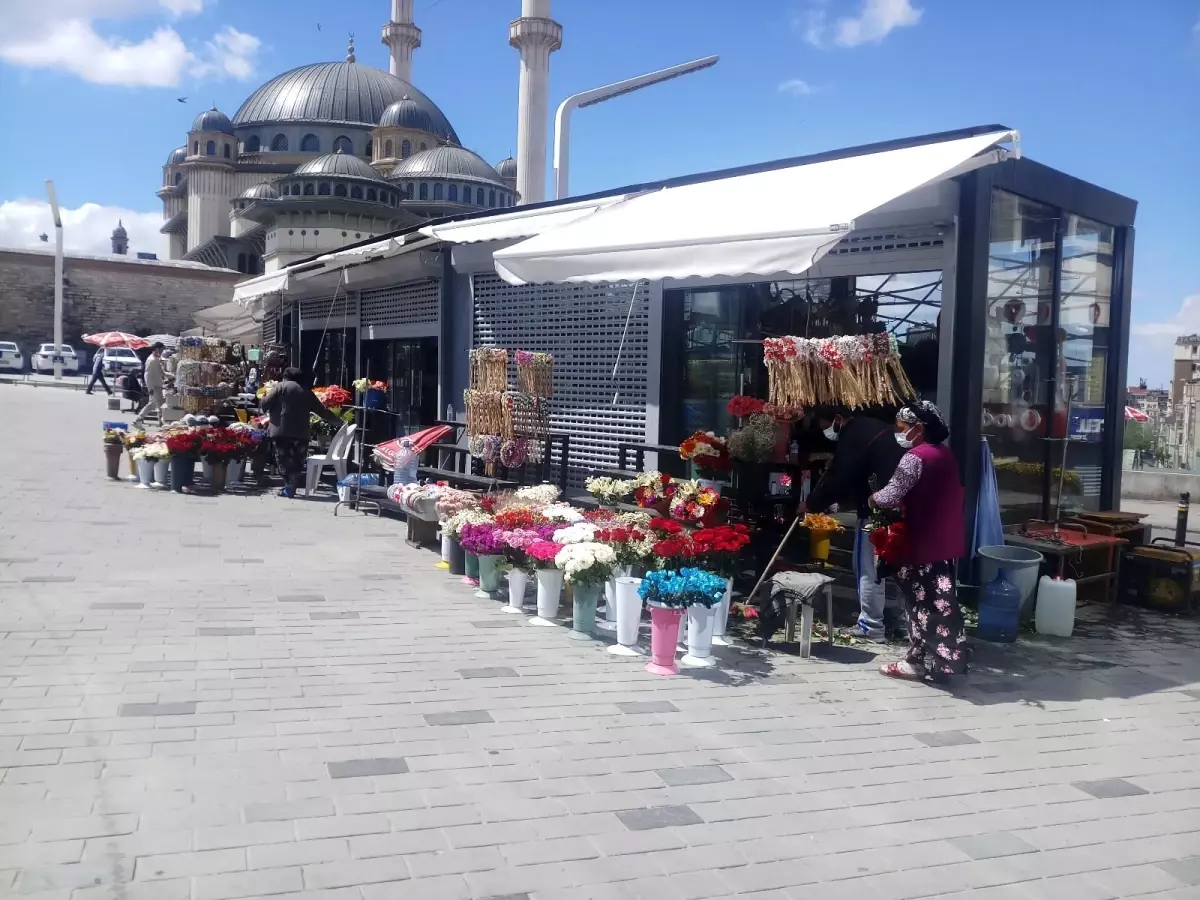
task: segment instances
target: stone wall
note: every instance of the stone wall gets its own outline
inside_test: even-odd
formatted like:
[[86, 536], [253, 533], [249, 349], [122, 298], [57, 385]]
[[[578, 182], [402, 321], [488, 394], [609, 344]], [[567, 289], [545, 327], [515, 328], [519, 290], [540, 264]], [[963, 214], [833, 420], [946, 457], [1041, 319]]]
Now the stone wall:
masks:
[[[232, 301], [234, 284], [247, 276], [233, 271], [162, 261], [147, 261], [123, 257], [67, 257], [64, 262], [63, 341], [81, 350], [81, 334], [116, 329], [142, 335], [157, 333], [177, 334], [196, 325], [191, 315], [198, 310]], [[37, 344], [53, 340], [54, 282], [54, 253], [36, 250], [0, 250], [0, 340], [15, 340], [28, 355], [35, 351]]]

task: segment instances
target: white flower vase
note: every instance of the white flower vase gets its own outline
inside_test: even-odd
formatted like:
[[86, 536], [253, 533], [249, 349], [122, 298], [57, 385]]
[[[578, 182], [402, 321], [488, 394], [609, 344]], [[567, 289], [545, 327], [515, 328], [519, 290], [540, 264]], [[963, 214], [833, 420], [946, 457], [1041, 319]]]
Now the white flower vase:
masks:
[[449, 569], [453, 550], [453, 538], [447, 529], [443, 528], [441, 532], [440, 543], [440, 558], [439, 562], [435, 564], [436, 568], [447, 570]]
[[597, 629], [609, 632], [615, 631], [617, 627], [617, 614], [616, 587], [618, 578], [631, 576], [631, 567], [615, 567], [612, 575], [605, 583], [604, 587], [605, 609], [605, 618], [601, 621], [597, 621], [596, 625]]
[[564, 579], [564, 572], [558, 569], [538, 569], [536, 576], [537, 580], [537, 615], [529, 620], [530, 625], [549, 627], [554, 627], [558, 625], [556, 621], [560, 604]]
[[227, 467], [226, 482], [227, 486], [240, 485], [244, 479], [246, 463], [245, 459], [233, 459], [228, 462]]
[[211, 485], [213, 480], [213, 465], [206, 461], [202, 463], [201, 472], [201, 482], [207, 484]]
[[153, 485], [163, 490], [169, 490], [170, 486], [170, 458], [154, 459], [153, 468]]
[[712, 656], [712, 644], [716, 607], [710, 609], [698, 604], [688, 607], [686, 618], [688, 623], [687, 638], [687, 654], [680, 659], [679, 664], [686, 667], [701, 668], [712, 667], [717, 663]]
[[140, 489], [149, 489], [154, 479], [154, 461], [151, 459], [141, 458], [136, 461], [136, 468], [139, 482], [137, 486]]
[[521, 614], [525, 612], [524, 607], [525, 597], [528, 585], [528, 575], [525, 571], [515, 568], [510, 570], [507, 577], [509, 602], [507, 606], [503, 607], [502, 611], [506, 613]]
[[620, 576], [616, 578], [614, 607], [617, 615], [616, 629], [617, 643], [607, 648], [610, 654], [620, 656], [643, 656], [637, 645], [640, 627], [643, 603], [638, 591], [642, 579], [626, 576]]
[[726, 636], [728, 619], [732, 599], [733, 579], [726, 579], [726, 589], [723, 599], [714, 609], [715, 613], [712, 643], [715, 646], [728, 646], [732, 645]]

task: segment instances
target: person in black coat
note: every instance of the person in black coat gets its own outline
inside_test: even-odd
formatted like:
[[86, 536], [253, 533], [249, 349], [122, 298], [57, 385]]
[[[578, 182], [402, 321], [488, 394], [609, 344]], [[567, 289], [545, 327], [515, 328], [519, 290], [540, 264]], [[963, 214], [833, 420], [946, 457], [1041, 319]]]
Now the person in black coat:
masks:
[[874, 476], [877, 490], [888, 483], [905, 451], [896, 441], [893, 424], [851, 410], [843, 406], [822, 406], [814, 411], [813, 417], [827, 439], [834, 443], [834, 457], [823, 477], [812, 490], [800, 511], [826, 512], [834, 508], [857, 510], [858, 516], [854, 553], [854, 568], [858, 581], [860, 616], [852, 632], [855, 636], [870, 640], [883, 640], [891, 633], [903, 628], [903, 606], [895, 589], [878, 580], [873, 549], [864, 528], [869, 514], [870, 478]]
[[298, 368], [290, 367], [283, 372], [282, 379], [261, 402], [261, 409], [269, 415], [269, 435], [274, 445], [278, 467], [285, 480], [280, 496], [292, 498], [304, 480], [310, 431], [310, 415], [316, 415], [338, 429], [345, 424], [339, 417], [323, 406], [308, 386], [308, 380]]

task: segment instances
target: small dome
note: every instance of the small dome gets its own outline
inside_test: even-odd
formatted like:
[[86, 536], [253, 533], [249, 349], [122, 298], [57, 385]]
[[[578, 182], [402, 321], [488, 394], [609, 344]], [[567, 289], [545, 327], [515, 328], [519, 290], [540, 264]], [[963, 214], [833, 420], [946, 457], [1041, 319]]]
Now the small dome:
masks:
[[118, 226], [112, 231], [112, 238], [127, 238], [127, 232], [123, 226], [123, 222], [119, 219]]
[[269, 183], [264, 182], [253, 186], [245, 190], [239, 195], [239, 199], [251, 200], [268, 199], [277, 199], [279, 196], [278, 191]]
[[402, 127], [430, 133], [437, 133], [430, 114], [407, 95], [400, 100], [388, 106], [384, 111], [379, 122], [379, 127]]
[[517, 177], [517, 163], [515, 159], [510, 156], [498, 163], [495, 169], [500, 178], [507, 180], [515, 180]]
[[187, 154], [187, 150], [186, 146], [181, 146], [171, 152], [166, 162], [166, 165], [177, 165], [182, 163], [186, 160]]
[[492, 167], [481, 157], [469, 150], [455, 146], [440, 146], [417, 153], [398, 164], [389, 175], [389, 179], [430, 178], [434, 177], [483, 181], [497, 186], [506, 187]]
[[303, 163], [294, 170], [293, 176], [335, 176], [366, 179], [374, 181], [382, 180], [379, 175], [367, 162], [356, 156], [339, 152], [321, 156]]
[[202, 113], [193, 121], [191, 132], [217, 132], [229, 134], [233, 134], [233, 126], [229, 118], [215, 108]]

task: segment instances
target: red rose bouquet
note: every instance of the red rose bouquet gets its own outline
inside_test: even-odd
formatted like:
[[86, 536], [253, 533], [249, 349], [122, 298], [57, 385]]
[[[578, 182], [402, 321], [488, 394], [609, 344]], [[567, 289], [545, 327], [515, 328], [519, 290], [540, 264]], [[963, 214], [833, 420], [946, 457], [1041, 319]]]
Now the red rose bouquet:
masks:
[[200, 434], [194, 431], [184, 431], [170, 435], [166, 442], [171, 456], [195, 455], [199, 450], [202, 440]]
[[710, 432], [697, 431], [681, 443], [679, 450], [680, 457], [693, 463], [697, 470], [706, 475], [711, 476], [731, 470], [732, 463], [726, 441]]
[[670, 476], [657, 472], [650, 472], [639, 475], [631, 480], [634, 488], [634, 498], [637, 505], [642, 508], [651, 509], [657, 508], [665, 501], [669, 502], [676, 492], [675, 484]]
[[348, 390], [336, 385], [325, 387], [319, 387], [313, 388], [313, 392], [324, 406], [331, 409], [339, 408], [352, 402], [353, 396]]
[[727, 405], [727, 410], [730, 415], [739, 419], [745, 418], [763, 412], [764, 401], [745, 395], [739, 395], [732, 398]]
[[703, 568], [717, 573], [726, 578], [732, 577], [736, 573], [738, 566], [738, 556], [750, 541], [749, 529], [745, 525], [737, 524], [702, 528], [691, 535], [694, 550]]

